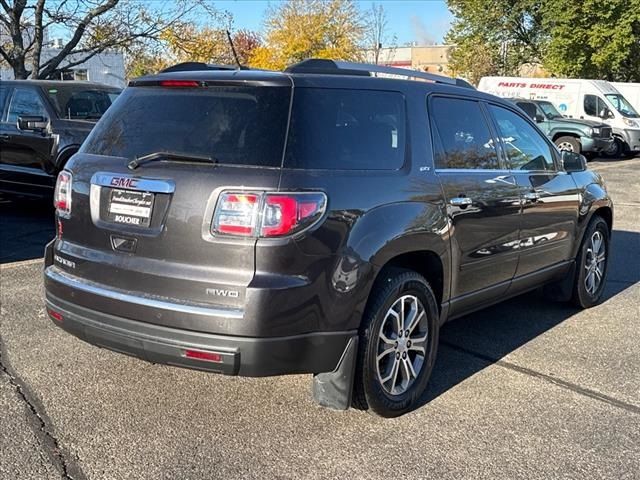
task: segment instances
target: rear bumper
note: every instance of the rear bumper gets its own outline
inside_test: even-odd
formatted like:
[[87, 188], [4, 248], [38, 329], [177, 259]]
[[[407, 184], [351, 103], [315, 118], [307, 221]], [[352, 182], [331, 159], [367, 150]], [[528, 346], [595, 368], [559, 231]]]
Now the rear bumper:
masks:
[[[329, 372], [335, 369], [355, 332], [326, 332], [286, 337], [262, 338], [223, 336], [171, 328], [114, 316], [75, 305], [46, 292], [46, 304], [48, 311], [56, 312], [58, 319], [51, 317], [53, 323], [79, 338], [91, 344], [137, 357], [147, 361], [231, 375], [256, 376]], [[185, 357], [187, 350], [218, 354], [220, 361], [199, 360]]]

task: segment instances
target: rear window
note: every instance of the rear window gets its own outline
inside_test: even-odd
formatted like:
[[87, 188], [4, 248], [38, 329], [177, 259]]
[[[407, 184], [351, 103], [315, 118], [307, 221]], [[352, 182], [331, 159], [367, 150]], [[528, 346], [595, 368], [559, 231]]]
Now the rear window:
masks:
[[58, 85], [54, 87], [43, 87], [46, 93], [60, 118], [76, 120], [96, 120], [102, 117], [102, 116], [115, 100], [121, 91], [117, 89], [105, 89], [73, 85], [73, 86]]
[[230, 164], [277, 167], [281, 165], [286, 131], [291, 89], [287, 87], [241, 87], [223, 86], [202, 88], [131, 87], [126, 89], [114, 105], [97, 125], [83, 145], [81, 151], [100, 155], [124, 157], [130, 159], [156, 152], [165, 152], [212, 157], [222, 164]]
[[295, 90], [285, 164], [289, 168], [358, 170], [392, 170], [400, 168], [404, 162], [406, 121], [404, 96], [398, 92], [337, 89], [300, 88]]

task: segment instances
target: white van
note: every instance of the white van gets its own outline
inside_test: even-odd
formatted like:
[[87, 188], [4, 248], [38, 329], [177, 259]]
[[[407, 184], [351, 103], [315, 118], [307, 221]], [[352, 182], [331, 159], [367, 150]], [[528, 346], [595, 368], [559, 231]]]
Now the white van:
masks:
[[640, 83], [633, 83], [611, 82], [611, 83], [631, 104], [637, 112], [640, 112]]
[[640, 151], [640, 115], [617, 89], [607, 81], [578, 79], [499, 77], [483, 77], [478, 86], [479, 90], [501, 97], [509, 97], [551, 101], [563, 115], [572, 118], [601, 121], [611, 125], [616, 140], [607, 154], [611, 156], [617, 156], [624, 153]]

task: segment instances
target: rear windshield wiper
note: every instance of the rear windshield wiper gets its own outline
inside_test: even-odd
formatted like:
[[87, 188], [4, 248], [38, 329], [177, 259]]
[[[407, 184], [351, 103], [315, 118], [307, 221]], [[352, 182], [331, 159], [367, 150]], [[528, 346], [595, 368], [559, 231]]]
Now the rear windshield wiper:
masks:
[[173, 161], [196, 162], [217, 164], [219, 162], [215, 158], [208, 156], [170, 152], [160, 151], [137, 157], [129, 162], [127, 166], [129, 169], [133, 170], [145, 163], [148, 163], [154, 161]]

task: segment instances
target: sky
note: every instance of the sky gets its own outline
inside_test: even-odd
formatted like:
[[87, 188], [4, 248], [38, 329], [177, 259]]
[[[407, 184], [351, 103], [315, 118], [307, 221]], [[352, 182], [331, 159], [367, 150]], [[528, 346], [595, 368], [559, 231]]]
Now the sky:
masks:
[[[448, 30], [453, 17], [447, 8], [446, 2], [438, 0], [384, 0], [374, 2], [383, 6], [388, 19], [388, 28], [390, 36], [396, 35], [398, 46], [410, 42], [416, 42], [420, 45], [434, 43], [442, 43], [444, 36]], [[277, 0], [218, 0], [213, 3], [219, 10], [226, 10], [233, 14], [235, 28], [261, 31], [265, 12], [270, 3], [277, 3]], [[373, 2], [364, 0], [357, 1], [363, 10], [368, 10]]]

